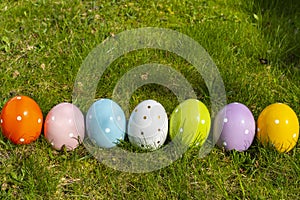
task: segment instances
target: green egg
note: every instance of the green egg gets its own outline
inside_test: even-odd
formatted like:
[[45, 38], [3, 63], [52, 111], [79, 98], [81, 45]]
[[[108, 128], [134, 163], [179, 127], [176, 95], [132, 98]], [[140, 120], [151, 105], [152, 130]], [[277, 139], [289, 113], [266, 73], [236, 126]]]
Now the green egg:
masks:
[[195, 146], [202, 145], [206, 140], [209, 134], [211, 125], [211, 121], [210, 114], [206, 106], [200, 101], [196, 99], [188, 99], [183, 102], [176, 107], [172, 113], [170, 119], [170, 136], [172, 140], [179, 141], [185, 145], [191, 146]]

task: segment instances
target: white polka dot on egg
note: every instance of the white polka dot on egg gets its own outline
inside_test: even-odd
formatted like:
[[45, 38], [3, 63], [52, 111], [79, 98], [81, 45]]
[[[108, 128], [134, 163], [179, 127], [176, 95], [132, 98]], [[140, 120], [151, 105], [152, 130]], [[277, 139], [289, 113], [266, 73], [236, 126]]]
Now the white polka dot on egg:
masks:
[[24, 116], [28, 115], [28, 113], [29, 112], [25, 111], [23, 113]]
[[18, 95], [17, 99], [20, 100], [23, 98], [19, 96]]
[[39, 117], [38, 122], [39, 123], [43, 122], [42, 121]]
[[223, 145], [226, 146], [227, 146], [227, 144], [224, 140]]
[[109, 133], [111, 131], [110, 128], [106, 128], [105, 131], [107, 133]]
[[245, 134], [249, 134], [249, 130], [247, 128], [245, 131]]
[[20, 138], [20, 142], [24, 142], [26, 140], [24, 138]]
[[22, 117], [21, 116], [17, 116], [17, 120], [20, 121], [22, 120]]
[[74, 135], [73, 133], [69, 133], [69, 137], [71, 138], [75, 136]]
[[277, 119], [273, 122], [275, 122], [275, 124], [279, 124], [281, 122]]
[[51, 119], [53, 122], [55, 120], [55, 116], [52, 116]]
[[206, 121], [205, 120], [201, 120], [201, 123], [204, 124], [205, 124]]
[[0, 121], [1, 125], [3, 122], [2, 118]]
[[228, 122], [228, 118], [224, 118], [224, 122], [227, 123]]
[[241, 123], [244, 124], [245, 124], [245, 120], [241, 120]]
[[297, 134], [295, 134], [297, 133], [293, 134], [293, 138], [296, 138]]

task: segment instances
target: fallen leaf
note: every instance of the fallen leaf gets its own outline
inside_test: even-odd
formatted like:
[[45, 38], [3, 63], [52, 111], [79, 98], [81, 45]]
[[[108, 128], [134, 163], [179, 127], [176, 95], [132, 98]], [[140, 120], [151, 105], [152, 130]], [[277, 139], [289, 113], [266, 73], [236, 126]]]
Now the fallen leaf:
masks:
[[97, 14], [96, 14], [94, 18], [96, 19], [94, 20], [98, 20], [101, 19], [101, 16]]
[[13, 74], [13, 78], [15, 78], [19, 76], [20, 74], [18, 70], [15, 70]]
[[149, 73], [145, 73], [141, 75], [141, 79], [143, 80], [147, 80], [148, 78]]
[[34, 49], [34, 46], [32, 46], [28, 45], [27, 48], [28, 52], [29, 51]]
[[45, 70], [45, 64], [43, 63], [39, 66], [44, 70]]

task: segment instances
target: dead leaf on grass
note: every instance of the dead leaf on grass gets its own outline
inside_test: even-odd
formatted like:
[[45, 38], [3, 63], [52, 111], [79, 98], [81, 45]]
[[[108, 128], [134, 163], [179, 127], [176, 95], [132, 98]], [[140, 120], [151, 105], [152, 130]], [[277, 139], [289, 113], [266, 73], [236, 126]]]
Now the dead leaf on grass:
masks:
[[44, 70], [45, 70], [45, 64], [43, 63], [39, 66]]
[[17, 78], [20, 74], [18, 70], [15, 70], [13, 74], [13, 78]]

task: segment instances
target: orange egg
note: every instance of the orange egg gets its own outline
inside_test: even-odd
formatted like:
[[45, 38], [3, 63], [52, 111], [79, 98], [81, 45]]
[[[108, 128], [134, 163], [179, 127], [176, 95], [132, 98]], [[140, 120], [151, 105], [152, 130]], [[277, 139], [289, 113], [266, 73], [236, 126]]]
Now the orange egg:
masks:
[[36, 140], [40, 136], [43, 123], [43, 116], [40, 108], [38, 104], [34, 100], [29, 97], [25, 96], [16, 96], [8, 101], [4, 106], [2, 110], [0, 122], [1, 122], [1, 127], [3, 135], [11, 141], [16, 144], [27, 144], [32, 142]]
[[257, 137], [264, 145], [269, 144], [273, 145], [279, 152], [287, 152], [291, 150], [296, 144], [299, 136], [299, 122], [296, 114], [288, 105], [280, 103], [276, 103], [266, 107], [261, 113], [258, 118], [257, 125]]

